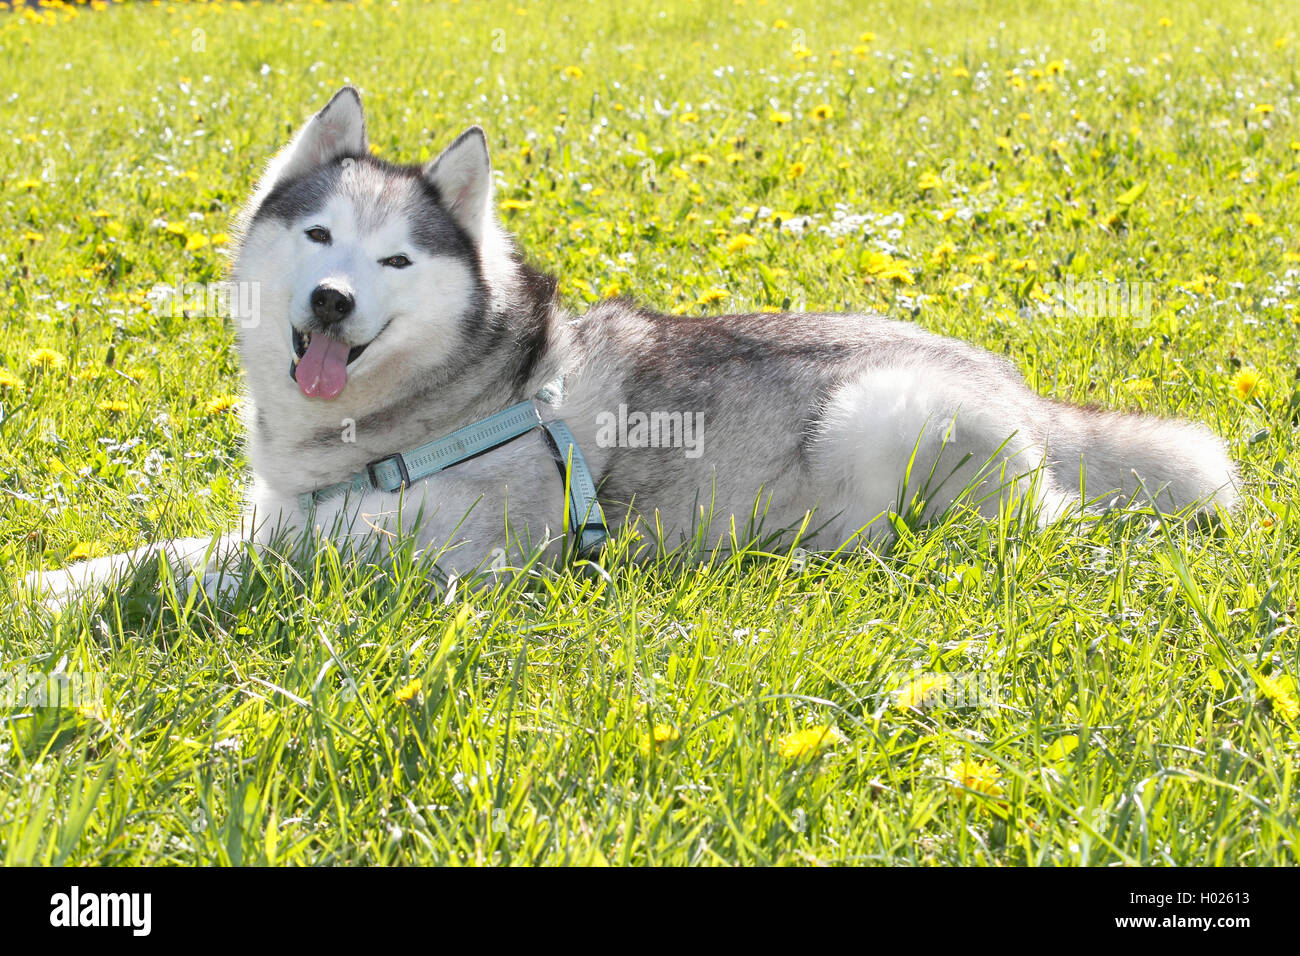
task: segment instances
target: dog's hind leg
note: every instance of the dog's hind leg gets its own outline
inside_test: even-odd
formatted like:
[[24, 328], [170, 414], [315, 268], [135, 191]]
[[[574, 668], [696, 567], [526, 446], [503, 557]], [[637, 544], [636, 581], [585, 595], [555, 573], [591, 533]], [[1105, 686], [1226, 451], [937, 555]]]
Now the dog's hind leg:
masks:
[[1031, 500], [1044, 522], [1068, 509], [1067, 499], [1045, 466], [1046, 448], [1018, 402], [1019, 394], [974, 394], [960, 384], [943, 380], [924, 367], [904, 365], [875, 369], [838, 387], [823, 405], [819, 425], [809, 452], [827, 499], [837, 503], [834, 534], [846, 537], [861, 532], [858, 542], [867, 547], [893, 537], [888, 512], [903, 514], [918, 506], [920, 520], [932, 520], [960, 499], [986, 517], [994, 517], [1007, 499]]

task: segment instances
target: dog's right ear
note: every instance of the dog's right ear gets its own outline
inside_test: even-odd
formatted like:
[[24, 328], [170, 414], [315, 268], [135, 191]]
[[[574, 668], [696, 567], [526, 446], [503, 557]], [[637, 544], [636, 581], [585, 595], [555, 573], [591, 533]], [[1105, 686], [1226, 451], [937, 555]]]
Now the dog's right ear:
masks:
[[369, 150], [360, 93], [354, 87], [346, 86], [339, 90], [321, 110], [307, 122], [290, 143], [273, 161], [262, 183], [264, 188], [280, 181], [302, 175], [340, 157], [363, 155]]

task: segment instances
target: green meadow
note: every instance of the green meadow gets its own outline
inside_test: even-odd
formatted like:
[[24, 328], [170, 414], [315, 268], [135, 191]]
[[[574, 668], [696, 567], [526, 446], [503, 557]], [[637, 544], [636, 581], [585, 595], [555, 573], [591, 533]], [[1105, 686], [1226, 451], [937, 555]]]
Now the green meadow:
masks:
[[[375, 2], [353, 4], [229, 2], [0, 6], [0, 589], [0, 860], [12, 864], [491, 864], [1294, 865], [1300, 843], [1297, 447], [1300, 393], [1300, 14], [1288, 0], [1144, 3], [962, 2]], [[221, 280], [235, 213], [269, 157], [345, 82], [363, 91], [373, 148], [394, 161], [427, 161], [469, 124], [483, 125], [494, 155], [500, 213], [535, 265], [556, 273], [572, 310], [620, 293], [667, 312], [876, 310], [1008, 355], [1038, 391], [1078, 403], [1198, 419], [1226, 438], [1245, 478], [1242, 506], [1205, 529], [1131, 508], [1040, 524], [1014, 501], [993, 521], [959, 507], [923, 525], [917, 501], [898, 503], [895, 545], [877, 554], [812, 554], [758, 540], [703, 561], [631, 561], [640, 543], [625, 536], [603, 567], [544, 568], [450, 600], [430, 600], [429, 568], [407, 547], [385, 562], [344, 560], [326, 547], [305, 560], [249, 559], [247, 584], [225, 602], [186, 592], [157, 567], [55, 613], [18, 587], [25, 573], [180, 535], [215, 534], [236, 524], [246, 480], [233, 324], [166, 305], [156, 287]]]

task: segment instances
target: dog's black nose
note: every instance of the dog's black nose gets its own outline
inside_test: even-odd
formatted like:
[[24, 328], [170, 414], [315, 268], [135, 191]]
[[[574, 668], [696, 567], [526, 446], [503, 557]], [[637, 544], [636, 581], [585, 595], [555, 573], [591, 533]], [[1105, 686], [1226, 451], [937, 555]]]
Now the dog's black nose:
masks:
[[327, 325], [341, 321], [351, 314], [355, 306], [355, 301], [352, 295], [329, 286], [321, 285], [313, 290], [310, 299], [313, 314], [321, 322]]

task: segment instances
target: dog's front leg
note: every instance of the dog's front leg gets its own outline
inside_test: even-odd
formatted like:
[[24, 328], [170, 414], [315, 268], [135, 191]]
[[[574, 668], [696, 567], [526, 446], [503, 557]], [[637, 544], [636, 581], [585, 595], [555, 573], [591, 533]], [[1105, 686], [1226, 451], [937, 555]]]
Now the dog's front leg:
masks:
[[187, 588], [200, 584], [210, 596], [229, 593], [238, 586], [237, 560], [244, 537], [239, 531], [217, 537], [196, 537], [158, 542], [123, 553], [76, 563], [66, 568], [31, 572], [24, 579], [25, 587], [36, 594], [47, 607], [60, 610], [82, 596], [124, 583], [143, 566], [154, 559], [166, 560], [173, 576], [186, 582]]

